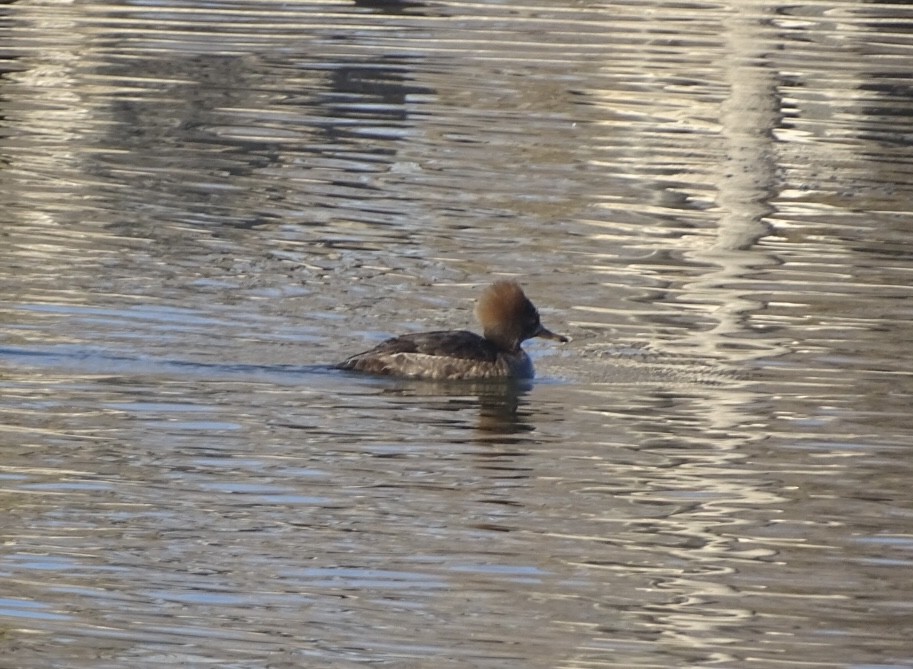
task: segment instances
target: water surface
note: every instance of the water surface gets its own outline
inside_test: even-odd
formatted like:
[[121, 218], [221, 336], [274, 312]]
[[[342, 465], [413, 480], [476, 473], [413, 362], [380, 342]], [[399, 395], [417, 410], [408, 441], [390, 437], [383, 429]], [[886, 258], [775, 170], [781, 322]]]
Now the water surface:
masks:
[[[0, 647], [9, 666], [440, 667], [913, 667], [913, 535], [909, 339], [913, 288], [910, 11], [904, 4], [731, 2], [550, 2], [521, 3], [401, 2], [166, 3], [17, 2], [0, 9], [0, 497], [5, 517], [0, 563]], [[529, 343], [540, 378], [529, 387], [403, 382], [338, 373], [328, 365], [398, 332], [472, 326], [472, 304], [482, 286], [499, 277], [519, 277], [551, 329], [573, 336], [571, 344]]]

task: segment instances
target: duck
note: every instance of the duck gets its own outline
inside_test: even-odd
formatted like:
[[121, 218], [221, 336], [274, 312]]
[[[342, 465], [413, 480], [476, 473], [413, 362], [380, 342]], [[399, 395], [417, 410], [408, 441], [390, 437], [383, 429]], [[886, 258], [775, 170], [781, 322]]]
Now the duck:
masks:
[[369, 350], [354, 355], [337, 364], [338, 369], [377, 375], [432, 380], [532, 379], [535, 374], [532, 361], [520, 345], [526, 340], [537, 337], [567, 343], [569, 338], [551, 331], [543, 326], [537, 309], [514, 280], [498, 280], [487, 287], [481, 294], [475, 307], [475, 315], [482, 327], [482, 335], [466, 330], [444, 330], [401, 335], [387, 340]]

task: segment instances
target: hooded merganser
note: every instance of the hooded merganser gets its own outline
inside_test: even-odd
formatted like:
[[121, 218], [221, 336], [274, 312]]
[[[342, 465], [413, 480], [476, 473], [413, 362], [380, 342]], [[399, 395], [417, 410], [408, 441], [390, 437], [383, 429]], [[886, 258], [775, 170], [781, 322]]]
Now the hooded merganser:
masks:
[[369, 350], [350, 357], [336, 366], [340, 369], [410, 378], [417, 378], [438, 380], [507, 378], [528, 379], [534, 376], [533, 364], [520, 344], [529, 338], [538, 337], [567, 342], [568, 338], [550, 331], [541, 324], [538, 312], [515, 281], [502, 280], [491, 284], [481, 295], [475, 309], [475, 314], [483, 328], [484, 337], [465, 330], [453, 331], [438, 331], [405, 335], [390, 339]]

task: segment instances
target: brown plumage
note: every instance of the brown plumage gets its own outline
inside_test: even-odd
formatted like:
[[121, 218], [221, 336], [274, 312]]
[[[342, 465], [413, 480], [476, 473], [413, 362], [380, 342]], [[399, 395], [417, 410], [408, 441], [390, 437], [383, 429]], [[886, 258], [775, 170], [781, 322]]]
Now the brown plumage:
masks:
[[371, 350], [352, 356], [336, 366], [342, 369], [370, 373], [416, 378], [442, 379], [531, 378], [534, 373], [532, 363], [521, 347], [521, 342], [533, 337], [542, 337], [567, 342], [568, 338], [554, 333], [543, 327], [536, 309], [515, 281], [502, 280], [494, 283], [483, 291], [475, 308], [475, 314], [483, 328], [483, 337], [468, 331], [437, 331], [400, 336], [387, 340]]

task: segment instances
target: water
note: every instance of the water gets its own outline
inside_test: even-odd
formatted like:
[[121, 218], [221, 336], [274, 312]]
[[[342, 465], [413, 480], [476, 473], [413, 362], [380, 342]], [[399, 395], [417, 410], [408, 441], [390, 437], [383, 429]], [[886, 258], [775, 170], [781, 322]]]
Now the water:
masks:
[[[0, 550], [0, 667], [444, 667], [913, 667], [913, 526], [909, 351], [913, 265], [909, 204], [913, 196], [909, 70], [913, 12], [904, 4], [847, 2], [780, 5], [760, 0], [728, 3], [391, 3], [13, 3], [0, 10], [0, 427], [3, 540]], [[469, 326], [479, 288], [502, 275], [519, 277], [551, 329], [573, 336], [571, 344], [529, 343], [540, 377], [530, 386], [410, 383], [338, 374], [329, 365], [396, 332]]]

